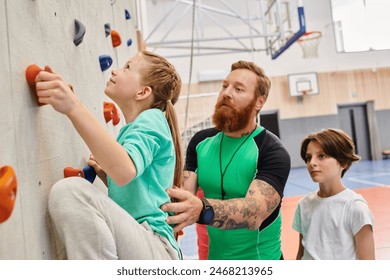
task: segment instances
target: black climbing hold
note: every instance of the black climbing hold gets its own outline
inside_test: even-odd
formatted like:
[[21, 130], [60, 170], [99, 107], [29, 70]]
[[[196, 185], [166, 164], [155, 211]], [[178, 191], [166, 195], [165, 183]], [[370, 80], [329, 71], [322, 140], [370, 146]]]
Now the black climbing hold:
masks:
[[85, 26], [79, 21], [80, 20], [75, 19], [75, 34], [73, 42], [77, 47], [83, 40], [86, 30]]
[[111, 33], [111, 28], [109, 23], [107, 23], [104, 25], [105, 31], [105, 36], [108, 37]]
[[126, 20], [130, 20], [131, 18], [131, 16], [128, 10], [126, 8], [125, 10], [125, 16]]

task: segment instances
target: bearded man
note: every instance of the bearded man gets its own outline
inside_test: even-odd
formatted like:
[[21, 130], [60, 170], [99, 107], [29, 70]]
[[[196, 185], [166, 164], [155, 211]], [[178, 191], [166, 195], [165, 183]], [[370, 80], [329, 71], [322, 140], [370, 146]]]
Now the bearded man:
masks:
[[[271, 84], [263, 69], [251, 62], [239, 61], [231, 65], [231, 71], [223, 82], [212, 119], [216, 127], [201, 131], [194, 135], [187, 148], [184, 181], [181, 187], [169, 189], [168, 194], [179, 202], [166, 204], [161, 207], [164, 211], [175, 212], [175, 215], [169, 217], [167, 222], [173, 225], [176, 232], [196, 222], [207, 225], [209, 240], [208, 259], [224, 260], [229, 259], [237, 260], [242, 259], [274, 260], [283, 259], [281, 248], [281, 219], [280, 210], [284, 189], [290, 170], [290, 156], [278, 138], [269, 131], [257, 124], [256, 117], [266, 102]], [[195, 195], [199, 186], [204, 191], [204, 198], [200, 199]]]

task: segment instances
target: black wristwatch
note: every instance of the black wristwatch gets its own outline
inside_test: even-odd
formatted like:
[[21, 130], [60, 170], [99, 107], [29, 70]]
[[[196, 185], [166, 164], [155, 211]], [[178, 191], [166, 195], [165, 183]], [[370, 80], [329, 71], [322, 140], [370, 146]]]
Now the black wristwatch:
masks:
[[201, 199], [201, 200], [203, 204], [203, 208], [200, 214], [199, 219], [197, 223], [201, 224], [205, 224], [208, 225], [213, 221], [214, 217], [214, 210], [213, 208], [207, 200], [208, 199], [202, 198]]

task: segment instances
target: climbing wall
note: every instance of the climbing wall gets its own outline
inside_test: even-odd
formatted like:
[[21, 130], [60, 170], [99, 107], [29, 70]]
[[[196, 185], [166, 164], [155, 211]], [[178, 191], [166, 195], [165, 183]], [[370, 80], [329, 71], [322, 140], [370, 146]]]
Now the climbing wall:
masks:
[[[15, 170], [18, 186], [15, 206], [10, 217], [0, 224], [0, 259], [55, 259], [59, 257], [57, 242], [47, 210], [47, 200], [50, 189], [55, 182], [64, 177], [63, 170], [67, 166], [83, 169], [89, 156], [89, 151], [66, 117], [56, 112], [49, 106], [38, 106], [34, 95], [27, 85], [25, 74], [28, 65], [35, 64], [41, 67], [49, 65], [72, 85], [75, 93], [80, 99], [94, 114], [101, 124], [115, 137], [124, 122], [122, 118], [117, 126], [112, 121], [106, 122], [103, 112], [103, 102], [113, 102], [104, 95], [104, 89], [112, 69], [123, 66], [126, 60], [137, 52], [136, 29], [136, 13], [135, 0], [0, 0], [0, 60], [3, 64], [0, 68], [0, 81], [2, 86], [0, 92], [0, 167], [9, 165]], [[106, 36], [104, 25], [108, 23], [120, 36], [122, 43], [116, 47], [112, 46], [111, 33]], [[76, 46], [73, 41], [76, 34], [75, 19], [82, 23], [86, 31], [80, 44]], [[102, 55], [112, 58], [112, 65], [103, 71], [98, 58]], [[130, 38], [133, 44], [126, 44]], [[102, 184], [96, 179], [96, 184]]]

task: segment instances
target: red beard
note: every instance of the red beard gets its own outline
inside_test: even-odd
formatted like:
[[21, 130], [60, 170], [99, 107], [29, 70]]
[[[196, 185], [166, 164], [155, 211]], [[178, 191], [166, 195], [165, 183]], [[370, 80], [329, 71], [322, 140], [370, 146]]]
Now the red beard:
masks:
[[220, 130], [226, 132], [235, 132], [244, 129], [248, 125], [251, 120], [254, 109], [256, 104], [256, 97], [246, 107], [239, 109], [228, 99], [224, 98], [215, 105], [215, 111], [213, 117], [212, 115], [212, 120], [216, 127]]

